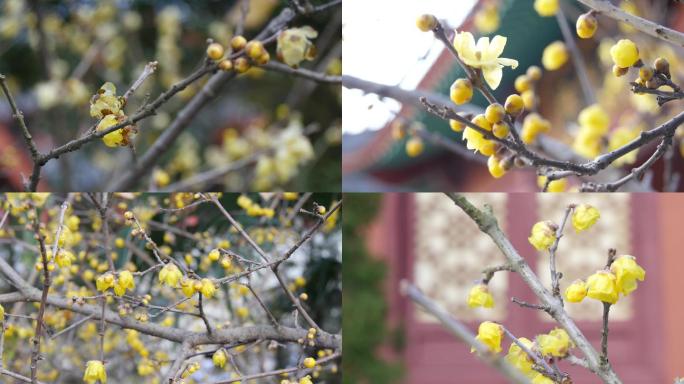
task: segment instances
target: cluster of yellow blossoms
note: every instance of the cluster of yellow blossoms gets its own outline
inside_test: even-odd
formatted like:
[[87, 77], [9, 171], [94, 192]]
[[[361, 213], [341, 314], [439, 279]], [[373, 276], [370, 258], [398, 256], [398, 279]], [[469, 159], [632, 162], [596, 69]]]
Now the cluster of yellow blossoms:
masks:
[[98, 380], [101, 384], [105, 384], [107, 380], [107, 376], [103, 362], [98, 360], [92, 360], [87, 362], [86, 369], [83, 378], [84, 381], [90, 384], [96, 383]]
[[[105, 82], [91, 100], [90, 109], [90, 116], [100, 119], [96, 128], [97, 131], [102, 131], [119, 124], [127, 119], [123, 109], [126, 103], [125, 98], [116, 96], [116, 87], [110, 82]], [[110, 147], [127, 146], [136, 132], [135, 126], [129, 125], [106, 134], [102, 138], [103, 142]]]
[[[585, 280], [577, 280], [567, 287], [565, 295], [568, 302], [579, 302], [588, 297], [610, 304], [616, 304], [620, 293], [626, 296], [637, 288], [637, 281], [644, 281], [645, 271], [636, 262], [634, 256], [624, 255], [618, 257], [604, 270], [598, 271]], [[530, 352], [544, 358], [565, 358], [574, 344], [565, 330], [557, 328], [546, 334], [537, 335], [533, 342], [525, 337], [517, 340]], [[531, 379], [533, 383], [554, 383], [551, 379], [533, 368], [535, 362], [526, 351], [514, 342], [511, 345], [505, 358], [507, 362]], [[557, 240], [557, 226], [549, 221], [541, 221], [534, 225], [528, 240], [537, 250], [548, 250]], [[495, 322], [485, 321], [480, 324], [476, 338], [493, 353], [500, 353], [502, 340], [505, 333], [503, 326]], [[588, 231], [598, 220], [601, 214], [595, 207], [585, 204], [573, 206], [571, 221], [576, 232]], [[478, 283], [471, 288], [468, 298], [468, 306], [473, 307], [493, 308], [494, 300], [485, 283]]]
[[224, 71], [234, 70], [238, 73], [244, 73], [251, 69], [253, 64], [260, 65], [266, 65], [270, 60], [270, 55], [261, 41], [255, 40], [249, 42], [242, 36], [239, 35], [232, 38], [230, 44], [230, 49], [234, 52], [240, 52], [245, 53], [232, 60], [229, 58], [224, 58], [226, 52], [221, 44], [216, 42], [212, 42], [207, 46], [206, 53], [208, 58], [217, 62], [218, 68]]
[[[9, 213], [8, 219], [18, 225], [4, 226], [0, 236], [25, 237], [18, 232], [23, 230], [32, 235], [30, 224], [35, 220], [41, 220], [40, 231], [47, 247], [47, 267], [50, 272], [54, 287], [74, 305], [82, 305], [106, 296], [108, 306], [114, 305], [120, 317], [133, 314], [132, 320], [153, 321], [154, 317], [147, 312], [156, 292], [165, 299], [172, 299], [181, 292], [189, 297], [200, 293], [207, 298], [217, 297], [219, 288], [217, 280], [210, 277], [202, 278], [196, 275], [219, 263], [225, 268], [231, 264], [230, 241], [211, 230], [183, 235], [169, 230], [163, 233], [163, 245], [156, 245], [145, 232], [160, 213], [162, 206], [183, 208], [199, 200], [200, 194], [174, 194], [167, 197], [145, 196], [143, 205], [130, 206], [128, 200], [143, 200], [142, 195], [130, 194], [113, 194], [109, 214], [112, 252], [108, 256], [91, 250], [101, 248], [103, 223], [97, 210], [85, 210], [90, 203], [83, 195], [71, 196], [71, 203], [64, 213], [60, 236], [55, 238], [59, 228], [60, 208], [49, 194], [18, 194], [10, 193], [0, 204], [2, 210]], [[103, 349], [106, 356], [123, 348], [136, 357], [132, 367], [145, 382], [155, 382], [154, 378], [170, 360], [164, 351], [150, 351], [148, 337], [133, 330], [124, 330], [125, 337], [114, 327], [106, 327]], [[178, 249], [172, 247], [180, 236], [191, 236], [198, 245], [185, 254], [185, 262], [176, 262], [173, 256], [157, 269], [159, 285], [147, 294], [140, 292], [142, 273], [138, 273], [134, 263], [122, 261], [121, 255], [138, 240], [145, 240], [144, 252], [159, 251], [159, 255], [165, 260]], [[76, 337], [84, 342], [81, 350], [63, 351], [76, 364], [83, 367], [82, 376], [84, 382], [105, 384], [111, 365], [94, 357], [82, 359], [81, 356], [99, 356], [100, 344], [86, 342], [98, 338], [99, 322], [86, 322], [76, 330]], [[240, 323], [253, 324], [258, 318], [250, 318], [249, 299], [250, 289], [243, 284], [231, 283], [228, 290], [235, 314]], [[29, 323], [5, 322], [5, 339], [13, 346], [18, 340], [29, 340], [35, 332]], [[71, 312], [53, 309], [45, 312], [44, 323], [57, 332], [69, 326]], [[322, 369], [313, 356], [302, 361], [302, 367], [311, 369], [310, 377], [290, 382], [311, 384]], [[229, 366], [230, 351], [224, 349], [216, 352], [211, 358], [218, 367]], [[170, 227], [180, 223], [185, 217], [194, 217], [172, 212], [164, 215], [163, 222]], [[306, 300], [308, 295], [300, 290], [306, 286], [306, 279], [300, 276], [292, 280], [292, 291], [298, 290], [300, 300]], [[38, 380], [45, 382], [58, 381], [59, 371], [40, 369]], [[176, 314], [159, 318], [155, 325], [169, 327], [181, 319]], [[175, 307], [179, 310], [190, 312], [197, 303], [197, 295]], [[316, 340], [316, 329], [310, 329], [300, 344], [314, 347]], [[53, 354], [57, 345], [47, 339], [42, 351], [47, 354]], [[193, 382], [188, 376], [201, 367], [195, 363], [183, 372], [187, 382]], [[288, 202], [297, 201], [299, 194], [292, 192], [282, 193], [282, 198]], [[216, 330], [238, 322], [215, 323]], [[42, 257], [38, 254], [36, 268], [44, 268]], [[6, 320], [4, 308], [0, 305], [0, 323]], [[106, 256], [112, 257], [117, 269], [111, 269]], [[323, 205], [317, 213], [324, 214], [326, 210]], [[52, 246], [57, 243], [57, 252], [53, 255]], [[234, 348], [237, 353], [244, 346]], [[114, 296], [127, 296], [124, 300]]]
[[269, 218], [273, 218], [275, 214], [274, 209], [262, 207], [247, 196], [245, 195], [240, 195], [237, 200], [237, 203], [239, 207], [246, 211], [248, 216], [253, 216], [257, 217], [261, 216]]
[[133, 276], [131, 272], [123, 269], [123, 271], [119, 272], [117, 277], [114, 273], [109, 272], [99, 276], [96, 280], [96, 289], [105, 293], [109, 288], [113, 288], [114, 293], [118, 296], [123, 296], [127, 290], [132, 290], [135, 288], [135, 284]]
[[[645, 277], [645, 271], [635, 262], [635, 257], [628, 255], [624, 255], [616, 258], [610, 265], [609, 269], [598, 271], [587, 278], [586, 282], [582, 280], [577, 280], [567, 287], [565, 293], [566, 299], [570, 302], [580, 302], [587, 296], [604, 302], [613, 304], [617, 302], [620, 293], [626, 296], [637, 288], [637, 280], [643, 281]], [[556, 231], [557, 227], [553, 222], [543, 221], [535, 224], [532, 229], [531, 234], [528, 240], [537, 250], [548, 250], [556, 240]], [[600, 217], [599, 210], [589, 205], [583, 204], [575, 207], [572, 216], [572, 224], [577, 232], [586, 230], [593, 226]]]
[[[231, 39], [228, 52], [224, 49], [223, 45], [217, 42], [212, 42], [207, 46], [206, 53], [208, 58], [217, 62], [218, 68], [224, 71], [229, 71], [233, 70], [238, 73], [244, 73], [251, 69], [253, 65], [263, 66], [270, 61], [270, 55], [261, 41], [256, 40], [248, 41], [243, 36], [239, 35]], [[318, 32], [309, 26], [286, 29], [278, 34], [276, 52], [279, 60], [296, 69], [302, 61], [315, 59], [316, 49], [310, 39], [317, 38]], [[235, 53], [237, 57], [226, 57], [226, 53]]]
[[600, 270], [588, 277], [586, 281], [579, 279], [575, 281], [566, 289], [565, 294], [566, 299], [570, 302], [581, 302], [586, 296], [609, 304], [615, 304], [618, 300], [620, 294], [627, 296], [637, 288], [637, 280], [642, 282], [645, 278], [645, 270], [636, 263], [636, 257], [629, 255], [623, 255], [616, 258], [607, 270]]
[[[556, 233], [558, 226], [554, 223], [550, 221], [542, 221], [537, 223], [532, 227], [530, 236], [528, 240], [537, 250], [541, 251], [548, 250], [554, 243], [557, 237]], [[581, 204], [573, 208], [572, 219], [572, 225], [578, 233], [592, 227], [600, 217], [600, 212], [593, 206], [586, 204]]]
[[[565, 329], [555, 328], [548, 333], [537, 335], [534, 342], [526, 338], [522, 337], [517, 340], [520, 343], [531, 353], [539, 355], [544, 359], [549, 358], [563, 358], [568, 356], [569, 350], [575, 346]], [[533, 368], [535, 362], [527, 352], [516, 343], [512, 341], [505, 359], [507, 362], [520, 371], [535, 383], [552, 384], [553, 381]], [[489, 321], [485, 321], [479, 325], [476, 339], [487, 347], [490, 352], [494, 353], [498, 353], [502, 352], [502, 341], [504, 334], [503, 326], [497, 323]], [[474, 347], [470, 352], [475, 352]]]

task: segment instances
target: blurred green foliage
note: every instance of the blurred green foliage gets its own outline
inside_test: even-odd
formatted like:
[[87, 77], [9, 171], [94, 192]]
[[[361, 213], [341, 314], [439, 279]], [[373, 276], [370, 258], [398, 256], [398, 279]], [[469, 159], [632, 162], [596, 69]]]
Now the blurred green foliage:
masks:
[[379, 384], [396, 382], [402, 375], [402, 369], [400, 364], [386, 361], [377, 355], [378, 348], [386, 344], [391, 335], [385, 322], [387, 307], [382, 287], [386, 271], [384, 263], [375, 259], [369, 254], [365, 244], [365, 238], [361, 232], [376, 214], [382, 195], [370, 194], [345, 194], [345, 216], [342, 224], [344, 241], [343, 252], [343, 278], [344, 282], [343, 299], [343, 319], [344, 327], [343, 344], [344, 350], [343, 383], [368, 383]]

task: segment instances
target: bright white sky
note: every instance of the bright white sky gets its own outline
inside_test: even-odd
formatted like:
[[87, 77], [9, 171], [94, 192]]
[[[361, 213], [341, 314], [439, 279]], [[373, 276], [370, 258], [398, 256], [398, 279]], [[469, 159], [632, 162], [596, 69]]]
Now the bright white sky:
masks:
[[[453, 27], [458, 26], [477, 0], [345, 0], [343, 10], [343, 73], [370, 81], [391, 85], [398, 85], [406, 89], [414, 89], [443, 49], [442, 44], [433, 37], [432, 33], [421, 32], [415, 25], [415, 21], [418, 16], [425, 13], [433, 14]], [[358, 133], [367, 129], [378, 129], [384, 126], [390, 117], [399, 110], [400, 104], [388, 98], [382, 103], [375, 95], [365, 95], [359, 90], [350, 90], [343, 87], [343, 133]]]

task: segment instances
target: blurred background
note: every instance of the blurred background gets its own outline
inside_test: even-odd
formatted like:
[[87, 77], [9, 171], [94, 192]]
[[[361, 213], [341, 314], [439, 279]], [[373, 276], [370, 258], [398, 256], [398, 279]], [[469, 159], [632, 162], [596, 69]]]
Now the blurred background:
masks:
[[[427, 94], [440, 97], [448, 103], [449, 88], [455, 79], [464, 77], [464, 72], [433, 34], [421, 32], [415, 25], [416, 18], [423, 13], [433, 14], [451, 29], [471, 31], [476, 37], [502, 35], [508, 38], [503, 57], [519, 60], [517, 69], [506, 68], [500, 85], [493, 93], [500, 101], [515, 92], [514, 81], [532, 65], [541, 66], [542, 52], [547, 45], [563, 38], [556, 17], [541, 17], [535, 10], [533, 0], [405, 1], [396, 6], [391, 0], [376, 1], [373, 6], [359, 0], [347, 0], [345, 4], [344, 43], [345, 58], [343, 100], [343, 190], [348, 191], [538, 191], [537, 178], [533, 169], [516, 170], [497, 180], [492, 178], [487, 170], [485, 157], [466, 151], [460, 133], [453, 132], [446, 121], [427, 113], [418, 102], [419, 96]], [[606, 17], [598, 16], [599, 28], [593, 39], [579, 39], [574, 32], [576, 18], [588, 9], [575, 0], [559, 0], [560, 6], [567, 19], [587, 68], [590, 81], [598, 102], [611, 118], [611, 132], [622, 126], [642, 130], [657, 126], [681, 110], [681, 100], [659, 109], [653, 96], [631, 94], [628, 76], [619, 78], [612, 75], [609, 48], [617, 39], [628, 38], [636, 43], [647, 63], [660, 56], [670, 60], [674, 79], [680, 82], [684, 79], [684, 66], [681, 62], [682, 48], [653, 38]], [[553, 157], [584, 159], [571, 147], [578, 129], [577, 116], [587, 104], [583, 99], [579, 79], [571, 59], [558, 70], [544, 72], [536, 88], [538, 112], [552, 123], [551, 132], [542, 137], [536, 149]], [[671, 0], [612, 1], [624, 10], [680, 31], [684, 29], [684, 4]], [[648, 183], [629, 185], [626, 190], [682, 190], [681, 177], [670, 183], [663, 183], [665, 167], [677, 174], [684, 170], [682, 139], [678, 137], [669, 157], [656, 163]], [[424, 128], [429, 132], [437, 134], [436, 138], [457, 144], [453, 151], [423, 139], [424, 151], [415, 158], [407, 156], [405, 148], [409, 136], [395, 141], [392, 136], [393, 125]], [[465, 111], [482, 111], [488, 104], [476, 91], [471, 103], [454, 108]], [[622, 164], [615, 169], [607, 169], [604, 176], [612, 180], [630, 164]], [[656, 149], [654, 143], [639, 152], [636, 165], [645, 159]], [[571, 179], [568, 189], [575, 187], [580, 181]], [[360, 12], [368, 7], [374, 7], [375, 12]], [[382, 11], [391, 7], [393, 12]]]
[[[447, 197], [439, 193], [407, 194], [346, 194], [343, 258], [345, 351], [344, 378], [345, 383], [506, 383], [505, 379], [475, 356], [432, 318], [399, 294], [399, 281], [407, 278], [476, 333], [479, 323], [485, 320], [501, 322], [518, 337], [531, 337], [551, 330], [555, 325], [545, 313], [521, 307], [509, 301], [512, 296], [528, 302], [537, 302], [526, 284], [515, 274], [497, 273], [489, 285], [495, 301], [494, 308], [472, 310], [467, 305], [468, 292], [485, 267], [502, 264], [503, 256], [490, 239]], [[594, 205], [601, 213], [601, 218], [588, 232], [578, 234], [568, 227], [558, 250], [558, 270], [563, 273], [561, 290], [577, 278], [584, 277], [603, 267], [609, 248], [616, 248], [618, 254], [633, 254], [646, 271], [646, 278], [635, 292], [612, 308], [610, 315], [609, 357], [612, 365], [624, 383], [669, 383], [684, 373], [682, 369], [684, 336], [681, 331], [684, 315], [680, 296], [684, 285], [680, 276], [684, 267], [678, 230], [684, 210], [684, 197], [677, 194], [494, 194], [467, 194], [476, 205], [490, 204], [502, 227], [516, 248], [537, 272], [545, 284], [550, 284], [548, 257], [537, 252], [527, 241], [531, 226], [539, 220], [561, 221], [565, 205], [572, 203]], [[592, 299], [579, 304], [567, 303], [565, 307], [592, 344], [600, 349], [602, 306]], [[563, 362], [560, 369], [570, 373], [574, 383], [600, 383], [592, 374]]]
[[[241, 18], [241, 4], [248, 4], [244, 26], [247, 39], [254, 36], [288, 4], [283, 0], [218, 1], [162, 0], [1, 0], [0, 5], [0, 73], [4, 74], [40, 150], [44, 152], [79, 136], [97, 121], [89, 116], [89, 100], [106, 80], [114, 83], [120, 96], [139, 75], [147, 62], [157, 60], [160, 66], [129, 101], [125, 113], [132, 114], [146, 99], [152, 100], [197, 69], [204, 59], [207, 37], [227, 46]], [[283, 74], [254, 68], [231, 82], [201, 111], [144, 180], [139, 180], [136, 186], [145, 190], [162, 188], [176, 181], [223, 166], [263, 149], [297, 144], [311, 148], [311, 155], [296, 165], [287, 175], [265, 181], [255, 179], [255, 163], [206, 184], [204, 190], [340, 190], [340, 150], [341, 99], [339, 86], [322, 85]], [[40, 190], [101, 190], [133, 163], [135, 157], [128, 148], [109, 148], [97, 140], [76, 151], [49, 162], [43, 170]], [[0, 190], [23, 190], [22, 177], [31, 174], [31, 159], [3, 94], [0, 106]], [[341, 67], [341, 10], [339, 6], [309, 17], [298, 17], [289, 27], [311, 26], [319, 32], [314, 42], [318, 51], [314, 61], [302, 63], [302, 67], [329, 74], [339, 74]], [[178, 113], [201, 88], [209, 75], [175, 96], [153, 116], [138, 123], [138, 134], [134, 141], [137, 154], [142, 154], [176, 117]], [[45, 38], [40, 40], [38, 25], [44, 30]], [[263, 163], [262, 173], [274, 172]], [[267, 47], [275, 61], [275, 47]], [[314, 6], [327, 2], [313, 0]]]

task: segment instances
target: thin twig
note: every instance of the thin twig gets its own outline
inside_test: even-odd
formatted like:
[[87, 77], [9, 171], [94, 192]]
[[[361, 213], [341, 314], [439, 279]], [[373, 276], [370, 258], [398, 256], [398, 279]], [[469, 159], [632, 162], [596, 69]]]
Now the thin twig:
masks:
[[517, 297], [512, 297], [511, 300], [513, 303], [517, 304], [522, 307], [533, 309], [541, 310], [546, 312], [550, 312], [551, 308], [550, 306], [530, 303], [516, 298]]
[[40, 302], [39, 311], [36, 320], [35, 334], [33, 338], [33, 348], [31, 354], [31, 366], [30, 364], [31, 375], [30, 379], [32, 383], [36, 382], [38, 363], [39, 358], [40, 360], [40, 342], [42, 335], [43, 318], [45, 311], [49, 289], [51, 284], [50, 273], [48, 266], [48, 258], [44, 240], [39, 229], [37, 219], [34, 223], [36, 232], [40, 246], [40, 256], [42, 261], [43, 277], [43, 290]]
[[505, 271], [515, 272], [516, 270], [512, 264], [506, 263], [506, 264], [485, 268], [482, 272], [483, 276], [482, 280], [481, 280], [483, 284], [488, 284], [493, 277], [496, 272]]
[[198, 305], [199, 315], [203, 321], [206, 327], [208, 334], [211, 335], [212, 333], [212, 328], [207, 317], [204, 312], [203, 305], [203, 295], [200, 291], [198, 294], [199, 298], [198, 301]]
[[609, 315], [611, 304], [609, 303], [603, 302], [603, 314], [602, 316], [603, 320], [602, 327], [601, 350], [601, 364], [607, 366], [609, 365], [608, 354], [608, 339], [609, 327], [608, 323]]
[[334, 84], [340, 85], [343, 77], [339, 76], [328, 75], [303, 68], [298, 68], [296, 69], [281, 63], [272, 61], [263, 66], [263, 68], [291, 75], [318, 82]]
[[156, 71], [158, 65], [158, 61], [152, 61], [147, 63], [143, 71], [140, 75], [136, 80], [124, 94], [122, 99], [126, 100], [141, 86], [144, 81]]
[[254, 296], [268, 317], [270, 322], [276, 327], [280, 326], [275, 317], [272, 313], [264, 303], [251, 285], [252, 284], [246, 284], [246, 285], [250, 291]]
[[586, 183], [582, 186], [581, 191], [586, 192], [590, 191], [593, 192], [606, 192], [604, 191], [612, 192], [616, 191], [631, 180], [635, 180], [641, 178], [647, 170], [649, 170], [654, 163], [664, 155], [667, 150], [672, 144], [673, 138], [672, 134], [669, 134], [664, 137], [654, 153], [640, 166], [632, 169], [630, 173], [615, 181], [610, 183]]
[[550, 267], [552, 290], [553, 295], [556, 296], [559, 301], [561, 306], [563, 306], [563, 300], [560, 291], [559, 281], [562, 276], [562, 274], [556, 272], [556, 254], [560, 240], [563, 236], [564, 227], [570, 215], [574, 209], [574, 205], [569, 205], [566, 209], [560, 225], [556, 230], [554, 243], [552, 245], [549, 249], [550, 261]]
[[502, 328], [507, 337], [508, 337], [522, 350], [532, 359], [536, 365], [544, 369], [543, 375], [559, 380], [562, 378], [555, 374], [554, 369], [547, 363], [545, 359], [532, 351], [516, 337], [505, 327], [502, 324]]
[[[220, 381], [213, 384], [227, 384], [239, 382], [248, 382], [257, 379], [265, 378], [267, 377], [284, 375], [290, 373], [300, 371], [302, 375], [312, 372], [316, 367], [309, 369], [303, 369], [299, 366], [294, 367], [279, 369], [266, 372], [232, 378], [227, 380]], [[341, 357], [341, 353], [338, 352], [320, 359], [318, 359], [316, 363], [317, 367], [327, 363], [335, 360]]]

